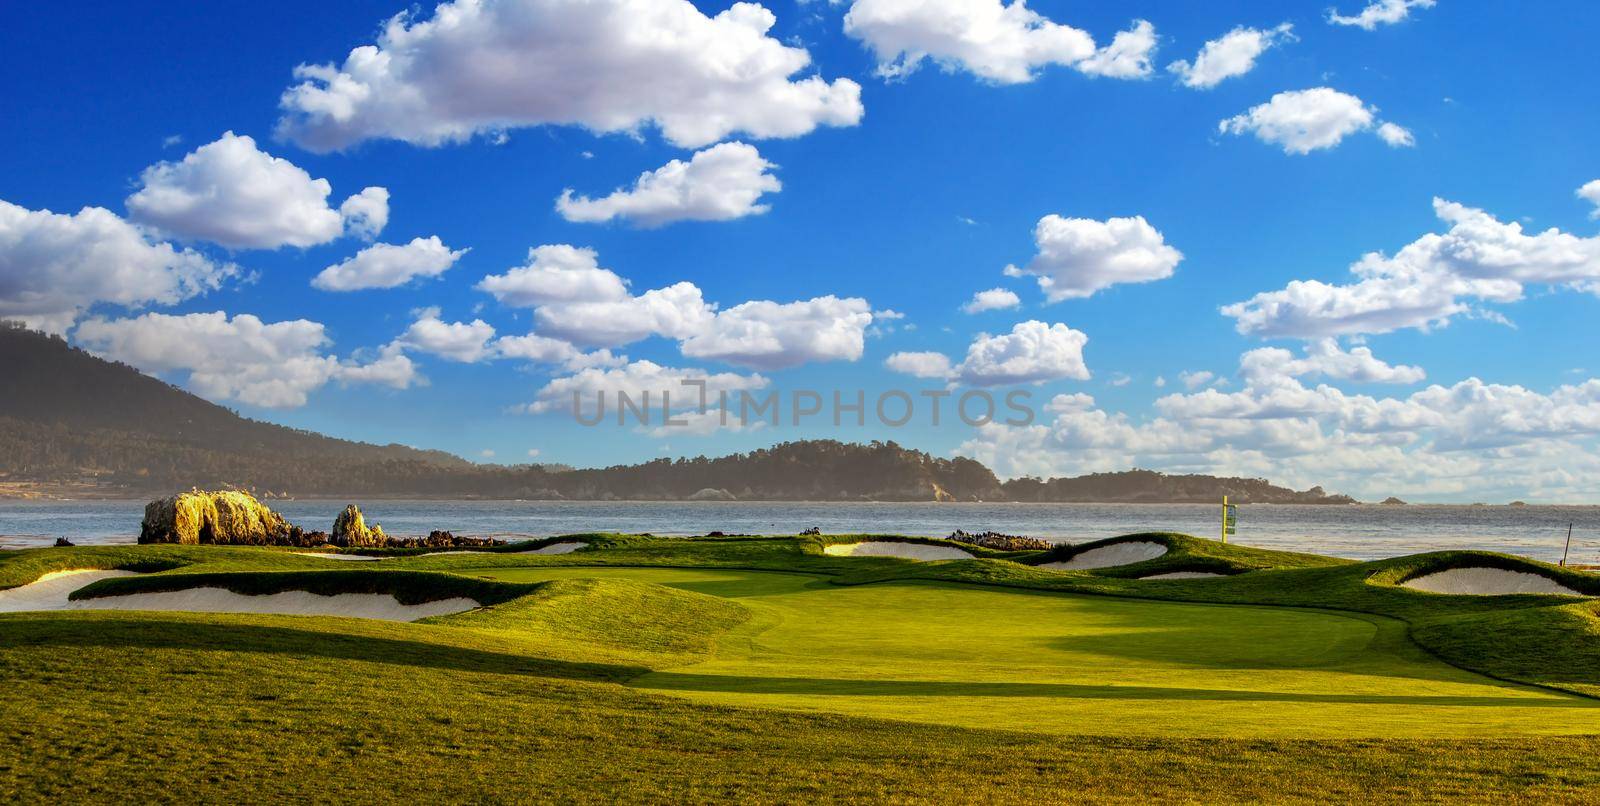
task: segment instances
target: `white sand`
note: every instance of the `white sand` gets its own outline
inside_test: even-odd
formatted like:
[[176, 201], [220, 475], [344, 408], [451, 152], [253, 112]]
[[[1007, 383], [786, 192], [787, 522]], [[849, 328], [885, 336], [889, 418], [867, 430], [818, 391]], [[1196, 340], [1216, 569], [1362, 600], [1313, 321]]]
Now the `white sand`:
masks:
[[424, 557], [467, 554], [487, 554], [492, 552], [479, 551], [473, 550], [457, 550], [453, 551], [448, 551], [430, 552], [418, 555], [410, 555], [416, 557]]
[[571, 553], [588, 547], [588, 543], [581, 541], [563, 541], [535, 549], [519, 552], [512, 552], [518, 554], [528, 554], [555, 555]]
[[412, 605], [402, 604], [391, 594], [349, 593], [325, 596], [303, 591], [288, 591], [265, 595], [243, 595], [213, 586], [176, 591], [142, 593], [70, 602], [69, 609], [138, 610], [328, 616], [337, 616], [397, 621], [413, 621], [422, 618], [463, 612], [481, 606], [476, 600], [459, 597]]
[[461, 612], [481, 606], [476, 600], [462, 597], [434, 601], [416, 605], [403, 605], [391, 594], [352, 593], [324, 596], [302, 591], [291, 591], [255, 596], [239, 594], [221, 588], [207, 587], [178, 591], [142, 593], [73, 601], [68, 598], [71, 593], [100, 580], [135, 575], [127, 571], [73, 570], [47, 574], [32, 583], [0, 592], [0, 612], [79, 610], [128, 610], [250, 613], [339, 616], [399, 621], [411, 621], [427, 617]]
[[134, 572], [110, 570], [76, 569], [48, 573], [31, 583], [14, 588], [0, 591], [0, 612], [15, 612], [69, 609], [73, 605], [68, 598], [71, 593], [100, 580], [134, 575]]
[[1165, 580], [1188, 579], [1211, 578], [1219, 578], [1227, 575], [1209, 572], [1185, 571], [1179, 571], [1152, 575], [1140, 577], [1137, 579], [1146, 580]]
[[1104, 568], [1131, 564], [1157, 558], [1166, 554], [1168, 550], [1164, 544], [1146, 541], [1126, 541], [1103, 546], [1085, 551], [1075, 555], [1065, 562], [1054, 562], [1041, 564], [1034, 567], [1057, 570], [1080, 570]]
[[386, 558], [381, 557], [325, 552], [292, 552], [300, 556], [316, 557], [324, 559], [342, 561], [378, 561]]
[[892, 557], [924, 561], [956, 559], [971, 559], [974, 555], [955, 547], [890, 541], [870, 541], [850, 544], [836, 544], [825, 547], [824, 552], [829, 555], [838, 556], [859, 556]]
[[1548, 577], [1534, 573], [1487, 567], [1464, 567], [1444, 570], [1407, 580], [1401, 586], [1434, 593], [1476, 595], [1544, 594], [1575, 596], [1585, 595]]

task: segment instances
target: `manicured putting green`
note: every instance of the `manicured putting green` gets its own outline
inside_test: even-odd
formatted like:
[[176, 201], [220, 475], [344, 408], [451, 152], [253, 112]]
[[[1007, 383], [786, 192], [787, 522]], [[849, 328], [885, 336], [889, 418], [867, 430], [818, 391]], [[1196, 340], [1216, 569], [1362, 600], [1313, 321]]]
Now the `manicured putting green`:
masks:
[[585, 577], [641, 580], [735, 599], [754, 614], [748, 622], [722, 637], [709, 661], [644, 674], [631, 685], [707, 703], [839, 713], [961, 726], [1075, 734], [1216, 737], [1474, 737], [1594, 733], [1600, 730], [1600, 702], [1494, 680], [1448, 666], [1414, 647], [1399, 621], [1368, 615], [1269, 607], [1185, 604], [918, 582], [841, 586], [807, 575], [727, 570], [554, 567], [458, 571], [494, 579], [523, 582]]

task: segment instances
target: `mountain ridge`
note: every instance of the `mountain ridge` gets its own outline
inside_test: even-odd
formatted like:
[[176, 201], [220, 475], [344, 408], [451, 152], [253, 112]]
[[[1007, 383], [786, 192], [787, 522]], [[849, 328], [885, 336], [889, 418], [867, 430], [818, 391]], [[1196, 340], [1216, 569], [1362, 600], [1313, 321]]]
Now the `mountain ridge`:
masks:
[[1261, 479], [1173, 476], [1143, 469], [1057, 479], [1022, 478], [1001, 482], [987, 466], [966, 457], [943, 458], [888, 442], [792, 441], [744, 453], [582, 469], [534, 465], [481, 465], [445, 452], [351, 441], [246, 418], [128, 366], [95, 357], [57, 337], [7, 323], [0, 327], [0, 370], [18, 392], [0, 396], [0, 497], [136, 497], [167, 494], [192, 487], [247, 490], [265, 496], [605, 500], [1211, 502], [1226, 494], [1240, 503], [1351, 503], [1348, 497], [1328, 495], [1319, 487], [1299, 493]]

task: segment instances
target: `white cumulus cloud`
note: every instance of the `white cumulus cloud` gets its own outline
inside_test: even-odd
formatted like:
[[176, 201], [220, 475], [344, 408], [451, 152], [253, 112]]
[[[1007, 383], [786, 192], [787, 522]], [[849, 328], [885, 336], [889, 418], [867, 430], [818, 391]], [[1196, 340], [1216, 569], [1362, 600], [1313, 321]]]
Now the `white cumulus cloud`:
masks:
[[1116, 34], [1110, 44], [1099, 49], [1089, 57], [1076, 63], [1073, 67], [1086, 74], [1114, 78], [1131, 79], [1147, 77], [1153, 73], [1152, 61], [1158, 40], [1153, 24], [1144, 20], [1136, 20], [1132, 28]]
[[952, 376], [952, 362], [946, 355], [936, 352], [898, 352], [889, 356], [885, 361], [885, 367], [892, 371], [920, 378], [933, 379], [944, 379]]
[[534, 307], [557, 303], [614, 301], [628, 298], [628, 282], [612, 271], [599, 266], [597, 253], [591, 249], [562, 244], [540, 246], [530, 249], [525, 265], [511, 269], [504, 274], [487, 276], [475, 287], [491, 294], [501, 303], [521, 307]]
[[[1326, 87], [1277, 93], [1267, 102], [1219, 123], [1219, 132], [1227, 134], [1253, 134], [1264, 142], [1282, 147], [1285, 153], [1302, 155], [1336, 146], [1348, 135], [1373, 129], [1376, 121], [1376, 111], [1357, 97]], [[1391, 146], [1412, 145], [1410, 133], [1398, 125], [1387, 124], [1379, 127], [1379, 136]]]
[[495, 327], [477, 318], [471, 322], [446, 322], [441, 320], [439, 308], [431, 308], [421, 311], [419, 316], [395, 342], [399, 346], [439, 356], [449, 360], [464, 363], [475, 363], [495, 356], [489, 345], [495, 334]]
[[592, 419], [599, 411], [599, 401], [603, 399], [606, 413], [612, 418], [616, 417], [618, 395], [625, 395], [636, 405], [642, 405], [648, 392], [652, 420], [658, 422], [664, 408], [673, 412], [699, 408], [701, 401], [699, 383], [703, 383], [708, 408], [716, 406], [725, 393], [736, 402], [739, 391], [758, 390], [767, 386], [769, 381], [759, 374], [715, 373], [697, 369], [669, 367], [642, 360], [615, 367], [585, 369], [570, 375], [553, 379], [537, 392], [532, 402], [519, 407], [519, 411], [535, 414], [553, 411], [572, 412], [576, 403], [578, 412]]
[[[505, 304], [533, 308], [537, 333], [587, 347], [617, 347], [655, 336], [676, 340], [683, 355], [758, 369], [779, 369], [813, 361], [856, 360], [862, 355], [865, 331], [876, 317], [866, 299], [827, 296], [787, 303], [760, 300], [745, 302], [719, 311], [694, 283], [682, 282], [634, 295], [619, 275], [599, 265], [596, 252], [561, 244], [532, 248], [526, 265], [486, 278], [477, 285]], [[900, 317], [896, 312], [884, 311], [875, 315], [889, 321]]]
[[796, 366], [804, 363], [860, 359], [864, 348], [864, 333], [874, 318], [867, 300], [857, 298], [840, 298], [830, 295], [786, 304], [767, 301], [746, 302], [717, 312], [703, 327], [682, 339], [680, 346], [683, 355], [693, 358], [710, 359], [748, 368], [772, 370]]
[[1335, 9], [1328, 9], [1328, 19], [1331, 24], [1358, 27], [1371, 31], [1382, 25], [1394, 24], [1405, 20], [1413, 9], [1426, 9], [1434, 6], [1437, 0], [1373, 0], [1356, 15], [1342, 15]]
[[761, 5], [741, 1], [709, 18], [687, 0], [461, 0], [439, 4], [429, 19], [415, 19], [405, 11], [385, 22], [375, 44], [353, 48], [342, 64], [300, 65], [295, 72], [301, 82], [283, 93], [278, 133], [313, 151], [339, 150], [369, 138], [392, 138], [428, 147], [540, 124], [581, 126], [597, 132], [635, 132], [654, 124], [672, 143], [690, 148], [708, 145], [738, 131], [757, 138], [799, 136], [822, 126], [852, 126], [863, 117], [859, 85], [848, 79], [827, 80], [814, 74], [794, 79], [811, 65], [808, 52], [767, 36], [777, 18]]
[[1131, 30], [1118, 35], [1105, 49], [1097, 51], [1093, 38], [1085, 31], [1053, 21], [1028, 8], [1023, 0], [1006, 4], [998, 0], [855, 0], [844, 18], [845, 33], [863, 42], [877, 58], [879, 75], [889, 79], [908, 75], [930, 58], [946, 70], [965, 70], [988, 81], [1005, 84], [1031, 82], [1039, 68], [1053, 65], [1072, 66], [1089, 73], [1114, 77], [1139, 77], [1150, 73], [1149, 56], [1155, 45], [1154, 29], [1148, 22], [1137, 21]]
[[1376, 358], [1369, 347], [1357, 346], [1345, 351], [1334, 338], [1325, 338], [1305, 344], [1303, 357], [1296, 358], [1290, 351], [1280, 348], [1259, 348], [1242, 354], [1240, 361], [1240, 373], [1248, 385], [1266, 379], [1310, 376], [1370, 383], [1415, 384], [1427, 377], [1422, 367], [1407, 365], [1393, 365]]
[[1591, 218], [1600, 218], [1600, 178], [1589, 182], [1580, 187], [1577, 192], [1578, 196], [1596, 205], [1596, 209], [1591, 212]]
[[239, 270], [234, 265], [217, 263], [196, 252], [153, 240], [148, 234], [104, 208], [87, 207], [75, 214], [60, 214], [45, 210], [34, 211], [0, 200], [0, 317], [23, 321], [36, 328], [62, 333], [90, 307], [103, 302], [131, 308], [174, 304], [216, 288]]
[[340, 205], [339, 212], [344, 222], [346, 233], [368, 241], [375, 239], [387, 224], [389, 213], [389, 201], [390, 195], [387, 189], [375, 186], [366, 188], [359, 193], [348, 198]]
[[961, 382], [976, 386], [1037, 383], [1063, 379], [1086, 380], [1090, 377], [1082, 352], [1088, 338], [1085, 334], [1060, 323], [1048, 324], [1038, 321], [1027, 321], [1016, 324], [1010, 334], [997, 335], [979, 334], [969, 346], [965, 359], [953, 371]]
[[572, 189], [565, 190], [556, 202], [556, 209], [566, 220], [578, 222], [603, 222], [615, 219], [627, 219], [643, 227], [656, 227], [680, 221], [726, 221], [767, 212], [771, 206], [760, 203], [763, 194], [781, 191], [781, 182], [769, 172], [776, 166], [762, 158], [755, 146], [729, 141], [695, 153], [688, 162], [673, 160], [660, 168], [642, 174], [630, 189], [619, 189], [604, 197], [596, 199], [575, 195]]
[[269, 408], [290, 408], [305, 405], [309, 394], [335, 379], [351, 382], [372, 382], [403, 388], [416, 378], [408, 362], [396, 361], [391, 353], [368, 365], [344, 363], [322, 351], [329, 343], [323, 324], [303, 319], [269, 323], [247, 313], [231, 317], [219, 311], [181, 315], [150, 313], [127, 319], [88, 318], [73, 333], [75, 341], [97, 354], [129, 364], [149, 373], [186, 372], [186, 385], [200, 395], [216, 401], [234, 401]]
[[1435, 198], [1434, 213], [1450, 227], [1447, 232], [1425, 234], [1390, 257], [1374, 251], [1350, 267], [1357, 281], [1342, 286], [1317, 280], [1294, 280], [1281, 290], [1260, 293], [1245, 301], [1222, 307], [1222, 313], [1235, 319], [1239, 333], [1269, 337], [1319, 338], [1328, 336], [1383, 333], [1408, 328], [1425, 329], [1447, 323], [1453, 317], [1474, 312], [1474, 303], [1508, 303], [1522, 298], [1524, 283], [1548, 284], [1592, 292], [1600, 291], [1600, 236], [1584, 238], [1552, 228], [1530, 236], [1518, 222], [1502, 222], [1485, 211]]
[[317, 288], [330, 291], [346, 291], [395, 288], [420, 277], [437, 277], [453, 266], [469, 249], [451, 250], [436, 236], [416, 238], [406, 245], [377, 244], [364, 248], [351, 258], [326, 268], [313, 278], [311, 284]]
[[228, 132], [175, 162], [160, 162], [145, 169], [140, 178], [141, 187], [126, 200], [131, 219], [183, 239], [203, 240], [238, 249], [273, 249], [285, 246], [308, 247], [328, 242], [345, 234], [347, 223], [353, 234], [373, 238], [388, 219], [388, 191], [371, 186], [346, 200], [338, 211], [329, 206], [330, 182], [315, 178], [291, 162], [260, 151], [252, 138]]
[[1245, 389], [1231, 393], [1212, 388], [1160, 397], [1155, 404], [1157, 415], [1140, 421], [1126, 414], [1096, 409], [1088, 398], [1051, 403], [1052, 421], [1021, 427], [985, 424], [956, 452], [991, 464], [999, 475], [1065, 475], [1146, 467], [1178, 472], [1265, 476], [1300, 489], [1315, 484], [1375, 500], [1389, 495], [1492, 499], [1497, 496], [1532, 497], [1553, 500], [1590, 500], [1599, 492], [1596, 439], [1600, 434], [1600, 379], [1562, 386], [1548, 393], [1470, 378], [1448, 385], [1432, 385], [1405, 396], [1385, 397], [1348, 393], [1328, 384], [1307, 385], [1300, 378], [1311, 375], [1356, 380], [1378, 367], [1381, 379], [1404, 384], [1420, 380], [1421, 370], [1385, 364], [1359, 348], [1347, 352], [1324, 343], [1310, 346], [1303, 359], [1285, 352], [1251, 351], [1240, 360]]
[[961, 309], [968, 314], [974, 314], [987, 311], [1015, 308], [1021, 305], [1021, 301], [1017, 294], [1008, 289], [1000, 288], [994, 288], [975, 293], [971, 300], [964, 304]]
[[1052, 214], [1040, 219], [1033, 232], [1038, 252], [1025, 267], [1007, 266], [1004, 272], [1010, 276], [1037, 276], [1039, 286], [1051, 302], [1074, 298], [1084, 298], [1118, 283], [1142, 283], [1170, 277], [1183, 256], [1178, 250], [1166, 244], [1162, 235], [1141, 216], [1101, 220], [1066, 218]]
[[1173, 61], [1167, 69], [1177, 75], [1185, 86], [1200, 89], [1210, 89], [1226, 79], [1246, 74], [1253, 69], [1257, 58], [1268, 49], [1294, 39], [1291, 23], [1284, 23], [1276, 27], [1265, 30], [1239, 26], [1219, 38], [1205, 42], [1192, 64], [1185, 60]]
[[1415, 145], [1415, 138], [1410, 130], [1391, 122], [1383, 122], [1376, 128], [1376, 133], [1379, 138], [1392, 147], [1411, 147]]
[[618, 347], [655, 336], [682, 340], [705, 331], [714, 316], [714, 307], [704, 301], [701, 290], [691, 282], [680, 282], [664, 288], [648, 290], [636, 296], [628, 295], [619, 298], [544, 304], [535, 310], [535, 321], [540, 332], [590, 347]]

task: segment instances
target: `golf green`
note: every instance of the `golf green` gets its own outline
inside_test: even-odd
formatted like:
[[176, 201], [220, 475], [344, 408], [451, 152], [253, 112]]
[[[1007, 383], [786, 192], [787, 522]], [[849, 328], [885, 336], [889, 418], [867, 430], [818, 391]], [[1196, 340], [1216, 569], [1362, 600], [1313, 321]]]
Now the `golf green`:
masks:
[[1063, 735], [1095, 735], [1259, 738], [1462, 737], [1582, 734], [1600, 731], [1600, 701], [1495, 680], [1452, 667], [1426, 654], [1407, 639], [1405, 623], [1375, 615], [1276, 607], [1176, 603], [925, 582], [838, 586], [808, 575], [736, 570], [542, 567], [455, 569], [459, 573], [515, 582], [596, 577], [651, 582], [736, 600], [753, 616], [721, 638], [708, 660], [646, 673], [630, 685], [705, 703], [846, 714], [958, 726], [1023, 730]]

